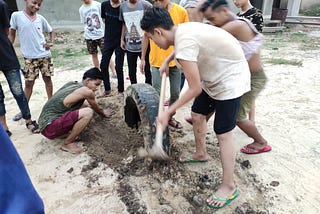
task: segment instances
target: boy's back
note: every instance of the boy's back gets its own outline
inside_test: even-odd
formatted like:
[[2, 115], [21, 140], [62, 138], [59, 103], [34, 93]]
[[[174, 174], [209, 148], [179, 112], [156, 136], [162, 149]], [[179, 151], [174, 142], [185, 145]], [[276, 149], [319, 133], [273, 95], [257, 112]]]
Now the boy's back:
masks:
[[222, 29], [205, 24], [194, 22], [188, 22], [178, 26], [175, 36], [175, 58], [180, 59], [197, 62], [204, 90], [212, 97], [215, 99], [220, 100], [232, 99], [240, 96], [244, 93], [250, 90], [250, 74], [247, 62], [239, 43], [232, 35]]

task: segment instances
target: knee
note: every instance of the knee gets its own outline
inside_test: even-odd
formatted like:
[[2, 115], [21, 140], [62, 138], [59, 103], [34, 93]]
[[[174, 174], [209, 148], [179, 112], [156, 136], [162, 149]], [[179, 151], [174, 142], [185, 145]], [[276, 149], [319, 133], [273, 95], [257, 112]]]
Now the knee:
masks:
[[83, 109], [82, 109], [84, 117], [88, 118], [90, 121], [93, 117], [94, 113], [93, 109], [89, 108], [91, 107], [87, 107]]
[[191, 113], [193, 123], [194, 122], [204, 120], [206, 119], [206, 116], [198, 113], [192, 112]]

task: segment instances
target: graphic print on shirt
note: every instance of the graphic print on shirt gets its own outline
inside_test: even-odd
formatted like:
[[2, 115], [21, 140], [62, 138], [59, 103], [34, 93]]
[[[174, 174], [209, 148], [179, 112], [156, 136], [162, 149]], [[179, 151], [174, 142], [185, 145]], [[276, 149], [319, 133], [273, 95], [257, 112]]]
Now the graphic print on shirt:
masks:
[[126, 28], [128, 29], [127, 36], [127, 42], [129, 46], [141, 46], [142, 36], [143, 38], [143, 32], [140, 26], [140, 22], [143, 16], [143, 10], [141, 10], [137, 11], [127, 12], [123, 13], [124, 20], [126, 24]]
[[101, 27], [101, 25], [100, 20], [98, 14], [100, 12], [95, 9], [90, 9], [92, 10], [88, 10], [85, 14], [86, 19], [86, 23], [88, 27], [87, 29], [92, 32], [93, 31], [97, 29], [100, 29]]

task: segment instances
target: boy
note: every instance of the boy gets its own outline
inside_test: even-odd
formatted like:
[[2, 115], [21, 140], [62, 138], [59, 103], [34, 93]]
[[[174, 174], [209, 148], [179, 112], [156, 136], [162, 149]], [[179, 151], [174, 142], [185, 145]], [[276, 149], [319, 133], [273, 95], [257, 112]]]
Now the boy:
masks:
[[[167, 67], [170, 61], [175, 57], [177, 64], [185, 74], [189, 87], [185, 93], [164, 112], [159, 116], [157, 120], [165, 129], [172, 114], [179, 108], [188, 102], [195, 98], [192, 108], [192, 116], [196, 147], [196, 152], [192, 154], [185, 154], [181, 156], [179, 161], [185, 163], [198, 161], [203, 163], [209, 159], [206, 150], [206, 115], [215, 111], [214, 129], [220, 146], [220, 152], [223, 171], [222, 183], [216, 192], [209, 197], [207, 201], [208, 205], [213, 208], [220, 208], [228, 204], [239, 195], [234, 183], [235, 147], [235, 143], [233, 139], [232, 131], [236, 123], [236, 116], [239, 108], [241, 97], [244, 93], [250, 90], [250, 77], [249, 68], [242, 50], [238, 42], [231, 34], [217, 27], [195, 22], [189, 22], [174, 26], [169, 14], [164, 8], [155, 7], [151, 9], [147, 9], [141, 23], [142, 29], [146, 31], [147, 36], [153, 40], [161, 49], [168, 49], [172, 44], [176, 51], [166, 59], [162, 67]], [[160, 69], [161, 75], [163, 70]]]
[[[9, 30], [9, 17], [7, 5], [4, 1], [0, 0], [0, 63], [0, 69], [3, 73], [8, 83], [10, 89], [20, 109], [22, 118], [25, 119], [26, 127], [32, 131], [32, 133], [39, 133], [38, 125], [36, 121], [32, 121], [29, 107], [27, 99], [23, 91], [20, 73], [20, 65], [14, 49], [11, 43], [8, 38]], [[5, 118], [6, 111], [4, 101], [4, 93], [0, 83], [0, 121], [7, 134], [11, 136], [12, 133], [10, 132], [6, 122], [6, 116]]]
[[[166, 50], [160, 48], [153, 42], [155, 41], [150, 40], [150, 56], [149, 60], [150, 60], [152, 80], [152, 85], [157, 91], [160, 95], [161, 83], [161, 79], [160, 75], [159, 70], [164, 60], [174, 51], [172, 46]], [[154, 4], [162, 7], [166, 9], [169, 13], [171, 18], [176, 25], [179, 24], [184, 23], [189, 21], [187, 13], [185, 9], [175, 3], [173, 3], [169, 0], [156, 0]], [[177, 67], [174, 61], [171, 61], [169, 65], [169, 75], [168, 73], [170, 84], [170, 100], [169, 105], [173, 104], [179, 97], [180, 93], [181, 75], [180, 71]], [[140, 69], [142, 71], [144, 71], [144, 66], [146, 62], [146, 52], [149, 42], [149, 38], [145, 35], [143, 40], [142, 49]], [[182, 129], [183, 127], [181, 123], [175, 119], [172, 114], [172, 116], [169, 122], [170, 126], [177, 129]]]
[[[143, 34], [142, 30], [140, 26], [140, 22], [141, 20], [145, 9], [152, 6], [151, 3], [144, 0], [129, 0], [122, 3], [120, 7], [120, 15], [119, 19], [124, 22], [123, 24], [121, 38], [121, 48], [126, 51], [127, 61], [129, 73], [130, 80], [131, 84], [137, 83], [137, 79], [136, 75], [137, 69], [137, 61], [138, 57], [141, 58], [141, 53]], [[146, 61], [144, 70], [145, 76], [145, 83], [151, 84], [151, 77], [150, 66], [149, 61]]]
[[249, 20], [237, 17], [228, 7], [227, 1], [223, 0], [208, 0], [202, 5], [201, 9], [206, 19], [216, 26], [224, 29], [230, 33], [237, 39], [238, 39], [248, 62], [251, 74], [251, 90], [243, 95], [240, 106], [239, 112], [237, 118], [237, 126], [250, 137], [254, 139], [252, 143], [245, 146], [240, 150], [244, 153], [249, 154], [256, 154], [270, 151], [271, 147], [259, 132], [254, 122], [247, 118], [251, 107], [257, 97], [264, 87], [267, 81], [267, 78], [264, 72], [260, 59], [260, 48], [263, 43], [263, 35], [257, 31], [257, 30]]
[[100, 67], [103, 77], [104, 88], [105, 90], [103, 96], [107, 96], [111, 94], [111, 90], [110, 79], [108, 69], [108, 65], [114, 52], [115, 54], [115, 58], [116, 70], [118, 82], [118, 94], [123, 96], [124, 89], [123, 66], [125, 52], [121, 47], [120, 43], [123, 21], [120, 21], [119, 19], [121, 0], [106, 0], [101, 5], [101, 16], [105, 24], [105, 28], [104, 45], [102, 53], [102, 57]]
[[[101, 15], [101, 3], [93, 0], [82, 0], [83, 2], [82, 6], [79, 8], [80, 20], [81, 23], [85, 24], [84, 29], [84, 36], [86, 43], [88, 52], [92, 55], [93, 66], [99, 68], [98, 51], [98, 46], [102, 52], [104, 42], [103, 38], [104, 34]], [[116, 75], [114, 64], [111, 58], [109, 65], [109, 66], [112, 71], [113, 77], [117, 76]]]
[[256, 28], [259, 32], [262, 32], [263, 26], [263, 16], [261, 10], [257, 9], [258, 8], [253, 7], [249, 0], [235, 0], [233, 1], [236, 6], [236, 7], [241, 8], [241, 13], [240, 11], [237, 15], [240, 17], [242, 17], [246, 18], [251, 21]]
[[[37, 13], [41, 6], [43, 0], [25, 0], [26, 6], [23, 11], [14, 12], [11, 17], [9, 38], [12, 44], [14, 43], [16, 35], [16, 31], [18, 31], [21, 47], [21, 51], [23, 55], [25, 63], [24, 69], [25, 85], [25, 94], [29, 103], [35, 81], [39, 76], [40, 71], [45, 85], [48, 100], [52, 97], [53, 87], [51, 77], [53, 74], [53, 65], [51, 61], [51, 54], [50, 49], [53, 45], [54, 36], [51, 27], [44, 17]], [[46, 42], [44, 32], [48, 32], [50, 36], [49, 42]], [[22, 118], [21, 112], [13, 118], [16, 121]]]
[[[75, 154], [81, 153], [82, 149], [74, 143], [77, 136], [87, 127], [93, 116], [94, 111], [104, 117], [109, 117], [112, 113], [110, 109], [105, 110], [97, 104], [94, 93], [102, 82], [102, 75], [98, 68], [94, 67], [85, 72], [82, 79], [82, 82], [72, 81], [67, 83], [56, 92], [50, 100], [45, 104], [39, 117], [39, 124], [41, 132], [46, 138], [53, 139], [63, 136], [67, 136], [61, 148], [63, 150]], [[88, 102], [90, 106], [84, 105], [84, 101]]]

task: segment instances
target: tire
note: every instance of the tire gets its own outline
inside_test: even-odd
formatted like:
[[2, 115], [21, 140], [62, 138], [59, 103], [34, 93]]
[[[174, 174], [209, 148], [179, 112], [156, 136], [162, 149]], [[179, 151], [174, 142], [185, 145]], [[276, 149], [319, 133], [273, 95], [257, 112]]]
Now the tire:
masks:
[[[125, 121], [129, 127], [138, 129], [138, 128], [142, 130], [144, 141], [145, 150], [149, 151], [152, 147], [155, 142], [156, 129], [155, 125], [155, 121], [158, 114], [159, 96], [157, 92], [153, 87], [148, 84], [142, 83], [138, 83], [129, 86], [126, 90], [124, 95], [124, 99], [125, 105], [124, 107]], [[169, 156], [170, 146], [169, 131], [167, 127], [163, 134], [163, 149]]]

